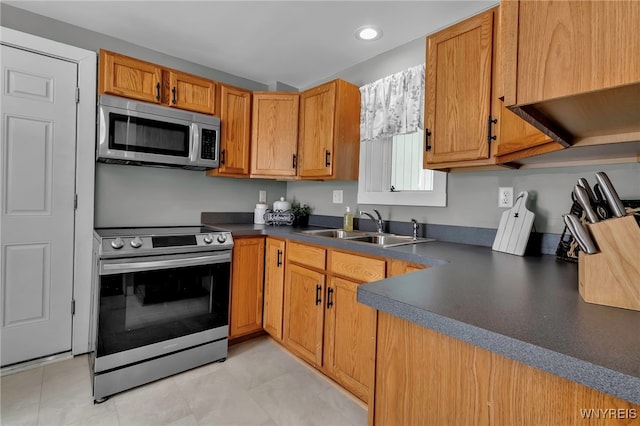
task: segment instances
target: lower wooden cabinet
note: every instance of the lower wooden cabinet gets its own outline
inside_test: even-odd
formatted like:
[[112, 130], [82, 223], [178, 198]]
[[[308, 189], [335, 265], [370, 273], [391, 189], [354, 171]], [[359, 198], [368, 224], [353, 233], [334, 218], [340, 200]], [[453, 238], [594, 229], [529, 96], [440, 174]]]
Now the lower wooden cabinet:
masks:
[[265, 237], [252, 237], [248, 238], [235, 238], [232, 259], [232, 271], [231, 275], [229, 337], [234, 338], [262, 330], [264, 261], [265, 245]]
[[376, 311], [369, 307], [357, 302], [357, 289], [360, 284], [349, 280], [329, 276], [327, 290], [327, 298], [325, 315], [323, 369], [346, 388], [363, 401], [367, 402], [374, 359], [375, 343]]
[[595, 408], [616, 408], [627, 414], [638, 406], [614, 397], [451, 337], [383, 312], [378, 312], [375, 388], [369, 403], [369, 425], [455, 425], [462, 424], [485, 425], [559, 425], [636, 424], [637, 419], [615, 420], [582, 418], [580, 409]]
[[284, 344], [294, 353], [323, 371], [363, 401], [367, 401], [372, 376], [375, 347], [376, 311], [357, 302], [357, 288], [362, 283], [385, 278], [386, 262], [381, 259], [333, 250], [326, 250], [316, 247], [292, 242], [288, 247], [285, 286], [284, 327]]
[[286, 346], [299, 356], [317, 367], [322, 367], [322, 345], [324, 310], [325, 278], [324, 274], [295, 264], [288, 264], [286, 272], [285, 291], [284, 324], [284, 342]]
[[286, 244], [285, 240], [267, 237], [266, 241], [265, 256], [264, 300], [263, 325], [264, 330], [277, 340], [282, 342], [283, 338], [282, 328], [283, 322], [283, 316], [285, 268], [285, 248]]
[[424, 269], [429, 268], [429, 266], [422, 264], [415, 263], [402, 260], [394, 259], [389, 259], [387, 262], [387, 268], [388, 272], [387, 276], [390, 277], [401, 275], [408, 273], [413, 272]]

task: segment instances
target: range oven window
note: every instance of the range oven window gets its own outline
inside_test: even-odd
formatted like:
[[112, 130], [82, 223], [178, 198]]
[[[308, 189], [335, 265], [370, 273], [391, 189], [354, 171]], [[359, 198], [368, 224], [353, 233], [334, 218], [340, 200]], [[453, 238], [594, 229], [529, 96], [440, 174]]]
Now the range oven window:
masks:
[[109, 148], [113, 149], [185, 157], [189, 156], [190, 127], [187, 125], [164, 122], [138, 117], [128, 116], [115, 113], [109, 113], [110, 128], [109, 141]]
[[101, 276], [99, 306], [97, 356], [103, 356], [222, 326], [228, 325], [228, 315], [230, 266], [228, 262], [208, 265], [125, 273]]

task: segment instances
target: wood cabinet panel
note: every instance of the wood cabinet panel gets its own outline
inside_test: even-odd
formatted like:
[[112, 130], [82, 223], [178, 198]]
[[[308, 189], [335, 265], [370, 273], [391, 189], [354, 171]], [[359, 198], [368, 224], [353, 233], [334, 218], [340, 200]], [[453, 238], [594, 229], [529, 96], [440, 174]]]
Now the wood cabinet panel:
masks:
[[421, 264], [405, 261], [397, 259], [389, 259], [387, 262], [387, 277], [392, 277], [424, 269], [429, 268], [429, 266]]
[[384, 260], [378, 259], [337, 251], [330, 251], [328, 257], [328, 269], [331, 273], [336, 274], [362, 282], [370, 282], [386, 278], [386, 264]]
[[324, 355], [323, 368], [346, 388], [363, 401], [367, 402], [368, 398], [375, 351], [375, 341], [376, 311], [369, 307], [357, 302], [357, 289], [359, 284], [336, 277], [329, 277], [326, 300]]
[[251, 177], [295, 177], [297, 173], [298, 153], [298, 130], [299, 94], [278, 92], [254, 92], [253, 97], [251, 143]]
[[323, 326], [324, 314], [325, 276], [321, 273], [307, 269], [297, 265], [288, 264], [286, 270], [284, 320], [284, 343], [291, 350], [305, 360], [318, 367], [322, 365]]
[[282, 341], [283, 316], [285, 268], [284, 264], [285, 254], [285, 241], [269, 237], [266, 238], [265, 258], [264, 300], [263, 324], [264, 330], [277, 340]]
[[300, 177], [323, 177], [332, 175], [334, 150], [334, 131], [336, 92], [335, 84], [326, 84], [307, 91], [302, 94], [300, 101], [300, 134], [299, 138], [300, 172]]
[[173, 70], [163, 70], [163, 89], [162, 100], [165, 105], [182, 109], [208, 114], [215, 114], [216, 83], [214, 81]]
[[473, 17], [430, 36], [427, 40], [427, 63], [425, 87], [426, 96], [425, 107], [425, 126], [430, 132], [429, 143], [430, 147], [425, 150], [424, 163], [428, 164], [488, 158], [490, 153], [487, 141], [488, 121], [491, 114], [491, 101], [494, 21], [494, 10]]
[[324, 271], [326, 263], [326, 250], [318, 247], [298, 243], [294, 242], [290, 242], [287, 249], [287, 258], [288, 262], [294, 262]]
[[99, 93], [112, 94], [154, 103], [160, 103], [160, 98], [162, 75], [162, 69], [157, 65], [101, 49], [100, 51], [99, 76]]
[[232, 265], [230, 317], [230, 337], [235, 337], [251, 333], [262, 329], [263, 289], [264, 267], [264, 252], [265, 244], [264, 237], [255, 238], [236, 238], [234, 242]]
[[300, 100], [300, 112], [299, 143], [298, 147], [299, 159], [298, 176], [302, 179], [325, 179], [358, 180], [359, 152], [359, 135], [360, 95], [358, 87], [347, 82], [338, 79], [308, 90], [302, 93]]
[[[640, 407], [554, 375], [461, 341], [383, 312], [378, 312], [377, 342], [375, 380], [375, 393], [368, 423], [375, 425], [436, 424], [515, 425], [584, 425], [613, 423], [619, 420], [583, 419], [580, 410], [592, 408], [611, 408], [640, 411]], [[637, 419], [626, 419], [627, 423], [639, 423]]]
[[251, 104], [251, 91], [219, 83], [220, 102], [219, 103], [221, 126], [220, 151], [220, 167], [206, 174], [238, 177], [248, 177], [250, 172], [250, 154]]
[[517, 19], [517, 73], [506, 77], [517, 79], [515, 104], [524, 104], [633, 83], [640, 81], [640, 40], [636, 27], [640, 21], [640, 4], [636, 1], [618, 1], [614, 2], [588, 1], [569, 2], [557, 1], [520, 1]]

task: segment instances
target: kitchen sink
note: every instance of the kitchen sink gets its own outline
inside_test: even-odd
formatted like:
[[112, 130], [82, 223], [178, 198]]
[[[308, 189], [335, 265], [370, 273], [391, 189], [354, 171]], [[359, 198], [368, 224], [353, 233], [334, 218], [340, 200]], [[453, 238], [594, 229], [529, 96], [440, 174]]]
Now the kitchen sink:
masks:
[[299, 234], [321, 237], [346, 240], [350, 242], [375, 245], [386, 248], [403, 245], [423, 243], [436, 240], [427, 238], [418, 238], [414, 239], [410, 236], [382, 233], [384, 234], [360, 231], [345, 231], [341, 229], [323, 229], [317, 230], [298, 231]]
[[310, 235], [322, 237], [336, 238], [343, 239], [349, 239], [369, 235], [365, 232], [357, 231], [347, 231], [340, 229], [322, 229], [318, 230], [314, 230], [300, 231], [300, 234]]

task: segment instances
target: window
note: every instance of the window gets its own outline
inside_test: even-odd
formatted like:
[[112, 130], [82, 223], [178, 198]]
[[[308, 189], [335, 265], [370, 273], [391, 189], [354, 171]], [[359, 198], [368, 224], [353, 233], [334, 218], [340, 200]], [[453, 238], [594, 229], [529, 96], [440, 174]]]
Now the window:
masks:
[[406, 205], [423, 206], [446, 206], [446, 173], [424, 169], [422, 167], [423, 130], [419, 128], [417, 132], [369, 141], [365, 141], [360, 144], [360, 170], [357, 200], [358, 204]]

